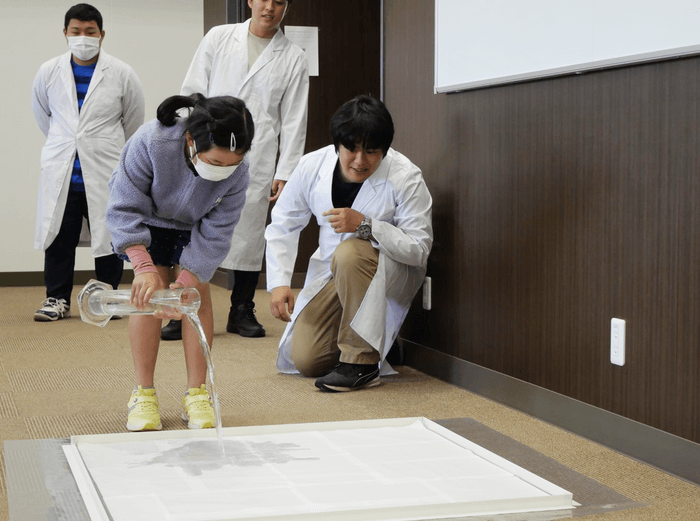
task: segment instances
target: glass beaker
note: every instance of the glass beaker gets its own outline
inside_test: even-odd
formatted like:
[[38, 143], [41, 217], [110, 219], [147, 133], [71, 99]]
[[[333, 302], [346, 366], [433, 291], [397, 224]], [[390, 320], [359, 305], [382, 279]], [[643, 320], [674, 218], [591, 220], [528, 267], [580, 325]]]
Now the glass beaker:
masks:
[[200, 294], [195, 288], [165, 289], [155, 291], [148, 305], [142, 309], [138, 309], [129, 303], [131, 296], [131, 290], [115, 290], [108, 284], [92, 279], [85, 286], [78, 295], [78, 304], [81, 318], [84, 322], [102, 327], [115, 315], [142, 315], [153, 314], [157, 311], [165, 311], [172, 314], [196, 315], [201, 303]]

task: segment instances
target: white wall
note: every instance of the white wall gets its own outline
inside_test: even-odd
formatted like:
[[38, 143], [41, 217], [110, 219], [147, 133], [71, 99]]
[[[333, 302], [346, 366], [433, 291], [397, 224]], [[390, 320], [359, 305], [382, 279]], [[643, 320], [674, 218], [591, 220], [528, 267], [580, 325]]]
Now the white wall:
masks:
[[[43, 271], [43, 252], [33, 250], [40, 154], [45, 138], [34, 122], [31, 106], [31, 89], [34, 77], [41, 63], [68, 50], [62, 30], [65, 12], [79, 0], [2, 0], [3, 29], [0, 33], [0, 68], [3, 72], [2, 99], [0, 106], [0, 150], [2, 154], [0, 201], [0, 272]], [[143, 84], [146, 101], [146, 121], [154, 118], [157, 106], [166, 97], [178, 93], [191, 59], [203, 33], [203, 0], [87, 0], [102, 12], [105, 35], [103, 47], [107, 52], [131, 65], [139, 76]], [[89, 248], [79, 248], [75, 270], [92, 270], [94, 265]]]

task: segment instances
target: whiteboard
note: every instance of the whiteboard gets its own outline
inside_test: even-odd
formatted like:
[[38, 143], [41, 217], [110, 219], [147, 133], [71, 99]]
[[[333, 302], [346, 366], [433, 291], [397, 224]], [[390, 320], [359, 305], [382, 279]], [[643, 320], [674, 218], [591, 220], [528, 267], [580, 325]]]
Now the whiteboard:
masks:
[[642, 62], [690, 55], [700, 53], [700, 0], [435, 0], [435, 93], [444, 93]]

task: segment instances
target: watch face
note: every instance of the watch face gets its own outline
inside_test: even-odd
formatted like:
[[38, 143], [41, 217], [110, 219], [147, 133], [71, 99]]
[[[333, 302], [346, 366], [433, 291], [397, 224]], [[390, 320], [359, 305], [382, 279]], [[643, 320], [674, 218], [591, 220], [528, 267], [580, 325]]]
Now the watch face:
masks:
[[357, 230], [357, 236], [362, 239], [368, 239], [371, 233], [371, 229], [370, 226], [365, 224], [366, 225], [360, 225]]

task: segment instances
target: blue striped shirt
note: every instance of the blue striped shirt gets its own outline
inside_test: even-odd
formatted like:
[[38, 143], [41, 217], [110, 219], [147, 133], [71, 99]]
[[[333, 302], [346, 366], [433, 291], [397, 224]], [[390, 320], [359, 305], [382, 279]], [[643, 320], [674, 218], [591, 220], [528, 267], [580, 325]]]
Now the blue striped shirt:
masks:
[[[86, 66], [79, 65], [71, 58], [71, 64], [73, 71], [76, 86], [77, 98], [79, 110], [81, 109], [89, 87], [90, 82], [96, 67], [96, 63]], [[76, 151], [76, 156], [72, 170], [70, 186], [70, 191], [84, 192], [85, 190], [80, 160]]]

